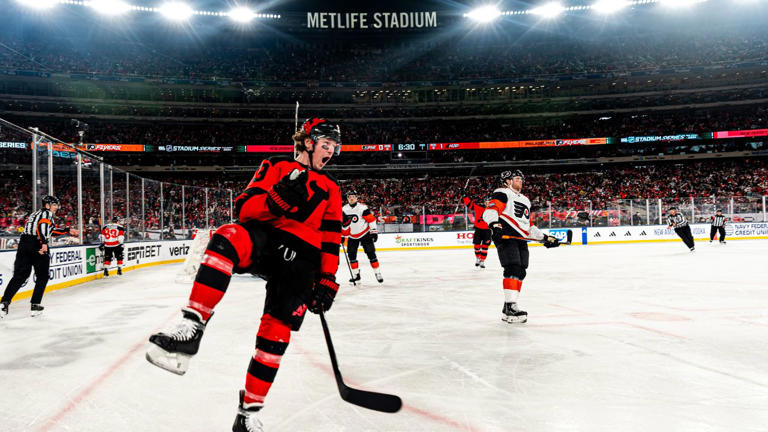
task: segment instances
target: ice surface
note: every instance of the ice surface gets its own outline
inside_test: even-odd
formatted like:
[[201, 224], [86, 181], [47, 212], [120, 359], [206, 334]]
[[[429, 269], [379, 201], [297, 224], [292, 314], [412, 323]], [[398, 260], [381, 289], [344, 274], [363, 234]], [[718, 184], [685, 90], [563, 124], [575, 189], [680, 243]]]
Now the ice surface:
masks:
[[[261, 417], [268, 431], [650, 431], [768, 431], [768, 241], [733, 241], [725, 246], [700, 243], [693, 255], [680, 243], [531, 248], [531, 263], [519, 305], [530, 313], [527, 325], [509, 325], [500, 320], [502, 304], [501, 271], [493, 249], [486, 270], [476, 270], [471, 250], [380, 252], [385, 284], [378, 285], [364, 255], [361, 259], [364, 287], [354, 288], [345, 284], [328, 316], [342, 372], [349, 385], [402, 396], [405, 406], [399, 414], [380, 414], [345, 403], [338, 397], [318, 317], [309, 314], [300, 333], [295, 333]], [[263, 282], [249, 277], [236, 277], [207, 329], [200, 351], [182, 378], [154, 367], [143, 358], [148, 335], [176, 319], [190, 288], [173, 282], [176, 265], [143, 269], [47, 294], [43, 317], [28, 318], [28, 300], [12, 304], [10, 316], [0, 323], [0, 431], [230, 431], [254, 342], [264, 295]], [[339, 280], [349, 279], [346, 267], [340, 268]]]

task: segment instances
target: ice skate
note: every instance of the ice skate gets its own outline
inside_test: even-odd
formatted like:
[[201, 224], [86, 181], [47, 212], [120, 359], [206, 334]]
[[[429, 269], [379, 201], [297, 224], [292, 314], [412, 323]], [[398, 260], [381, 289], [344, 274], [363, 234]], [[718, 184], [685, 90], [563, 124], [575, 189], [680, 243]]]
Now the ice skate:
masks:
[[523, 323], [527, 322], [527, 312], [520, 310], [516, 303], [505, 303], [503, 308], [503, 312], [502, 321], [509, 323]]
[[481, 260], [478, 258], [477, 258], [475, 263], [475, 267], [480, 267], [481, 263]]
[[151, 363], [170, 372], [180, 375], [184, 374], [188, 368], [190, 358], [198, 352], [200, 343], [205, 327], [201, 315], [193, 309], [182, 309], [183, 315], [182, 321], [178, 323], [170, 331], [155, 334], [150, 337], [150, 345], [146, 353], [146, 359]]
[[35, 317], [41, 315], [43, 312], [44, 308], [42, 305], [38, 304], [32, 304], [31, 307], [30, 317]]
[[110, 276], [109, 275], [108, 269], [106, 268], [104, 268], [103, 272], [103, 276], [106, 277]]
[[380, 272], [375, 272], [375, 276], [376, 278], [379, 283], [383, 283], [384, 281], [383, 277]]
[[349, 280], [349, 282], [355, 284], [353, 283], [359, 282], [361, 281], [361, 277], [360, 273], [357, 273], [354, 277]]
[[232, 429], [233, 432], [263, 432], [263, 425], [257, 417], [257, 413], [261, 410], [263, 404], [246, 404], [244, 401], [245, 390], [240, 390], [239, 397], [240, 401], [237, 415], [234, 423]]
[[726, 244], [726, 241], [723, 240], [718, 243], [725, 245], [723, 244]]
[[10, 304], [6, 302], [2, 302], [1, 304], [0, 302], [0, 319], [3, 319], [8, 313], [9, 305]]
[[485, 266], [485, 261], [480, 261], [479, 266], [479, 268], [483, 269], [487, 268]]
[[117, 269], [117, 275], [122, 275], [122, 270], [119, 266]]

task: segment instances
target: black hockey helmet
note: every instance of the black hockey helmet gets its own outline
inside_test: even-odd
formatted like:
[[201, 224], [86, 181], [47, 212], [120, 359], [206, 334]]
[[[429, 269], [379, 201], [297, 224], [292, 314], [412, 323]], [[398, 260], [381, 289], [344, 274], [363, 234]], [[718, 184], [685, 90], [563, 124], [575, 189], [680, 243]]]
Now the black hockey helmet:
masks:
[[717, 209], [716, 212], [717, 213], [722, 213], [722, 210], [721, 209]]
[[49, 204], [49, 205], [53, 204], [60, 205], [60, 200], [55, 196], [51, 195], [47, 195], [42, 198], [42, 204], [44, 205]]
[[513, 170], [508, 170], [501, 173], [500, 177], [502, 184], [503, 182], [504, 184], [507, 179], [511, 180], [515, 177], [521, 177], [524, 182], [525, 178], [521, 170], [518, 169], [518, 170], [511, 171]]
[[119, 222], [119, 218], [117, 217], [113, 217], [112, 219], [112, 223], [117, 223]]
[[302, 129], [315, 143], [321, 138], [333, 139], [337, 144], [334, 150], [334, 155], [339, 156], [341, 149], [341, 134], [339, 125], [331, 122], [323, 118], [309, 118], [302, 124]]
[[671, 207], [668, 210], [668, 212], [670, 212], [674, 210], [675, 211], [677, 211], [677, 207], [673, 207], [675, 206]]
[[348, 191], [347, 191], [345, 195], [345, 197], [352, 196], [352, 195], [357, 196], [359, 196], [356, 190], [352, 189]]

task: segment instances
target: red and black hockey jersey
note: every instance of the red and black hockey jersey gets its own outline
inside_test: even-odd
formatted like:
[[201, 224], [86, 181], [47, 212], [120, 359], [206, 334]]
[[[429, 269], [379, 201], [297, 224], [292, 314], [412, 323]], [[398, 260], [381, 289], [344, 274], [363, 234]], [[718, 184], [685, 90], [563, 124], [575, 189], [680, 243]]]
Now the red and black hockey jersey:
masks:
[[[341, 240], [342, 210], [342, 201], [338, 183], [333, 177], [321, 171], [310, 170], [307, 166], [287, 157], [282, 156], [265, 159], [245, 190], [236, 200], [239, 222], [244, 223], [255, 221], [265, 223], [281, 231], [285, 238], [298, 248], [315, 250], [320, 255], [319, 272], [335, 274], [339, 263], [339, 247]], [[296, 169], [309, 172], [306, 185], [309, 199], [308, 211], [299, 217], [290, 218], [273, 214], [266, 203], [268, 191], [284, 177]]]
[[483, 213], [486, 208], [478, 204], [471, 200], [467, 204], [465, 199], [466, 206], [473, 212], [474, 216], [474, 227], [477, 229], [484, 229], [486, 230], [490, 228], [487, 223], [483, 219]]

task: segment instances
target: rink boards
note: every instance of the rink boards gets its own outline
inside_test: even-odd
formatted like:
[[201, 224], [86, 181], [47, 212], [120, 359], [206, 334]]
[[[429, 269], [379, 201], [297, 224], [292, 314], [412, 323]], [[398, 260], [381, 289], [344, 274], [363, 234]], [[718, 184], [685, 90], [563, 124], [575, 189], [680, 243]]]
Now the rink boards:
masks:
[[[51, 254], [50, 279], [46, 292], [56, 290], [103, 277], [102, 252], [95, 246], [54, 247]], [[585, 245], [680, 241], [675, 232], [662, 225], [648, 226], [593, 227], [573, 228], [573, 245]], [[415, 233], [381, 233], [375, 247], [378, 251], [463, 249], [472, 248], [473, 231], [448, 232], [439, 231]], [[183, 262], [192, 245], [193, 240], [127, 243], [123, 271], [129, 271], [149, 266]], [[768, 239], [768, 222], [727, 224], [726, 229], [727, 240], [748, 239]], [[0, 252], [0, 293], [4, 290], [13, 275], [15, 250]], [[692, 224], [691, 229], [696, 241], [709, 240], [710, 224]], [[35, 277], [33, 273], [13, 300], [30, 298]], [[568, 229], [549, 229], [544, 231], [564, 240]], [[113, 263], [111, 273], [116, 271]], [[531, 246], [541, 246], [535, 242]]]
[[[627, 243], [681, 241], [673, 230], [669, 229], [664, 225], [646, 226], [588, 227], [570, 228], [573, 233], [572, 245], [613, 244]], [[453, 249], [472, 248], [473, 231], [447, 232], [437, 231], [435, 232], [407, 233], [381, 233], [375, 247], [380, 251], [446, 249]], [[735, 223], [726, 225], [726, 239], [768, 239], [768, 221], [759, 223]], [[710, 224], [692, 224], [691, 228], [695, 240], [709, 240]], [[543, 231], [558, 237], [561, 241], [565, 239], [568, 228], [561, 229], [544, 229]], [[540, 246], [537, 242], [531, 246]]]
[[[51, 259], [47, 292], [64, 288], [77, 284], [103, 277], [103, 253], [95, 246], [73, 246], [69, 247], [56, 247], [51, 250]], [[123, 271], [128, 271], [149, 266], [183, 262], [194, 240], [184, 240], [182, 241], [167, 241], [127, 243], [125, 246]], [[13, 274], [13, 267], [16, 254], [14, 250], [0, 252], [0, 294], [5, 289]], [[31, 297], [35, 276], [33, 271], [30, 277], [15, 296], [14, 301]], [[116, 261], [112, 261], [110, 274], [116, 274]]]

